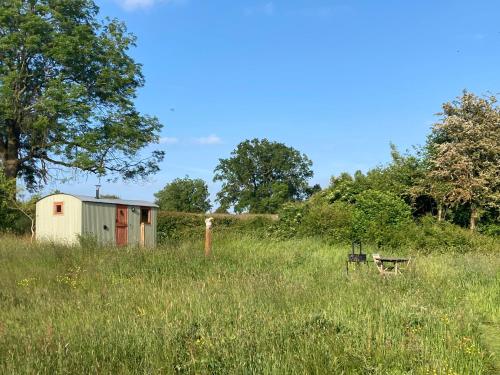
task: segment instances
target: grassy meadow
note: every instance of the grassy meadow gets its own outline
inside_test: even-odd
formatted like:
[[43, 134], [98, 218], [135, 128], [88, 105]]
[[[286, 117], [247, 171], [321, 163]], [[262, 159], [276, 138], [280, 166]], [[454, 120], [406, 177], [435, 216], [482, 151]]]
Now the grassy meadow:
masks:
[[499, 372], [500, 308], [499, 258], [494, 254], [456, 254], [420, 256], [415, 259], [414, 267], [402, 276], [381, 278], [371, 262], [346, 276], [344, 261], [349, 248], [329, 245], [319, 240], [309, 239], [276, 242], [247, 236], [215, 236], [213, 258], [204, 259], [202, 241], [188, 241], [151, 250], [101, 248], [97, 247], [69, 248], [53, 245], [33, 245], [22, 239], [7, 236], [0, 238], [0, 374], [35, 373], [50, 374], [73, 373], [164, 373], [229, 374], [233, 373], [328, 374], [494, 374]]

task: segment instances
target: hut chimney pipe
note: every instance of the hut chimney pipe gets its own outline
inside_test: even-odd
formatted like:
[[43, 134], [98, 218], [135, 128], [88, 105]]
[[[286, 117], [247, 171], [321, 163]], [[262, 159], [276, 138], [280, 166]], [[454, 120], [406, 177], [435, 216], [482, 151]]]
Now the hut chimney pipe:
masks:
[[95, 197], [96, 199], [100, 199], [100, 189], [101, 185], [94, 185], [96, 186], [96, 190]]

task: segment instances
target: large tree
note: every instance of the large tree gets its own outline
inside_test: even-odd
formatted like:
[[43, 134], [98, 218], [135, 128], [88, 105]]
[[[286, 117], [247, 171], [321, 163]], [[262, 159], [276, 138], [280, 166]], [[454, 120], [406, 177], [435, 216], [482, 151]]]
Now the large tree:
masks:
[[162, 210], [173, 211], [199, 213], [204, 213], [211, 209], [211, 205], [209, 199], [209, 194], [207, 184], [201, 179], [191, 179], [187, 176], [183, 179], [178, 178], [168, 184], [161, 190], [155, 194], [156, 202]]
[[447, 204], [454, 206], [461, 204], [470, 204], [470, 229], [474, 230], [482, 211], [487, 207], [498, 207], [500, 203], [500, 109], [494, 96], [483, 98], [478, 97], [471, 93], [464, 91], [463, 95], [452, 102], [443, 104], [442, 120], [434, 125], [427, 144], [429, 159], [429, 169], [428, 174], [434, 185], [442, 184], [446, 189], [445, 193], [438, 189], [439, 194]]
[[230, 158], [220, 159], [215, 171], [214, 181], [222, 181], [222, 188], [217, 197], [223, 208], [234, 207], [235, 212], [268, 213], [275, 213], [284, 202], [304, 199], [310, 190], [308, 180], [313, 176], [312, 163], [306, 155], [293, 148], [281, 143], [271, 142], [266, 139], [254, 139], [241, 142], [232, 153]]
[[144, 83], [141, 67], [128, 54], [128, 50], [135, 45], [135, 37], [127, 32], [124, 24], [115, 20], [100, 21], [98, 8], [92, 0], [1, 0], [0, 7], [0, 161], [8, 178], [22, 177], [30, 189], [47, 180], [53, 171], [70, 168], [99, 175], [110, 174], [127, 178], [143, 177], [158, 170], [158, 163], [164, 155], [159, 150], [142, 155], [141, 150], [147, 145], [158, 140], [158, 135], [161, 125], [156, 118], [139, 114], [134, 104], [135, 93]]

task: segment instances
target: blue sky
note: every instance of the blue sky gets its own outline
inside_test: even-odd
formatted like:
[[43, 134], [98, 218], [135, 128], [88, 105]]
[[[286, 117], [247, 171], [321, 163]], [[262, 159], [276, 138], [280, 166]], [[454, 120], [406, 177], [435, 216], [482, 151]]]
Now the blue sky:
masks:
[[[174, 178], [187, 175], [206, 179], [213, 197], [219, 188], [212, 181], [212, 172], [219, 158], [227, 157], [239, 142], [247, 138], [262, 137], [286, 143], [305, 153], [313, 160], [315, 176], [311, 182], [327, 186], [330, 177], [343, 171], [366, 170], [389, 160], [389, 143], [393, 142], [402, 150], [424, 142], [441, 104], [454, 98], [465, 88], [479, 94], [498, 92], [500, 81], [500, 26], [498, 22], [500, 1], [385, 1], [355, 1], [275, 0], [271, 1], [145, 0], [97, 0], [102, 15], [124, 20], [129, 30], [138, 37], [137, 46], [131, 53], [143, 66], [146, 82], [137, 99], [137, 106], [142, 112], [157, 116], [164, 125], [160, 147], [167, 152], [160, 173], [141, 183], [103, 183], [103, 192], [117, 194], [124, 198], [153, 199], [153, 194]], [[83, 194], [92, 194], [95, 182], [93, 178], [80, 178], [74, 183], [53, 183], [48, 188]]]

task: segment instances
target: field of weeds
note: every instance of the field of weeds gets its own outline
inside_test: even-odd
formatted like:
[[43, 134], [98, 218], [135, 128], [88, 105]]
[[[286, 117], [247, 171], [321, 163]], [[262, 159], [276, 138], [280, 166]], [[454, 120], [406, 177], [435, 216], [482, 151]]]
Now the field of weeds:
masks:
[[346, 275], [344, 262], [348, 249], [328, 245], [318, 240], [294, 240], [278, 242], [249, 237], [215, 236], [213, 258], [204, 259], [202, 242], [193, 241], [151, 250], [100, 248], [70, 248], [53, 245], [32, 245], [18, 237], [0, 237], [0, 373], [171, 373], [396, 374], [493, 374], [497, 372], [500, 314], [499, 258], [491, 254], [452, 254], [416, 257], [413, 268], [401, 276], [381, 278], [372, 262]]

